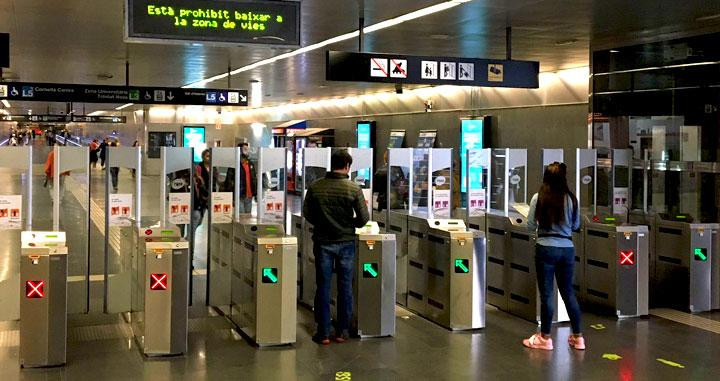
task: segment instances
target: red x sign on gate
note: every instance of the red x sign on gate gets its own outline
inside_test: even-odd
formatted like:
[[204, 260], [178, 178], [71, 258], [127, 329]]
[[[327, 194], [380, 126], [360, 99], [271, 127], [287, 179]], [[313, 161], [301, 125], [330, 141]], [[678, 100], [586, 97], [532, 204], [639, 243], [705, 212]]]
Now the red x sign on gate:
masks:
[[26, 281], [26, 298], [44, 298], [44, 281]]
[[626, 251], [620, 251], [620, 265], [634, 265], [634, 251], [630, 250]]
[[167, 290], [167, 274], [163, 273], [159, 274], [161, 273], [155, 274], [156, 273], [152, 274], [151, 275], [151, 284], [150, 289], [153, 290]]

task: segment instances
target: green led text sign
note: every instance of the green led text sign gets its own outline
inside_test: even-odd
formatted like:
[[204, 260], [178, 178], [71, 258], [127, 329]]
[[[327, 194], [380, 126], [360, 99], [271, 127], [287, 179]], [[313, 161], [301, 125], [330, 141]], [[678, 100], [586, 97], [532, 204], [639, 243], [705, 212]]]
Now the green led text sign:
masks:
[[238, 1], [234, 0], [222, 1], [190, 0], [127, 0], [126, 17], [126, 37], [128, 41], [148, 41], [152, 42], [189, 41], [236, 44], [258, 44], [292, 46], [300, 46], [300, 1]]

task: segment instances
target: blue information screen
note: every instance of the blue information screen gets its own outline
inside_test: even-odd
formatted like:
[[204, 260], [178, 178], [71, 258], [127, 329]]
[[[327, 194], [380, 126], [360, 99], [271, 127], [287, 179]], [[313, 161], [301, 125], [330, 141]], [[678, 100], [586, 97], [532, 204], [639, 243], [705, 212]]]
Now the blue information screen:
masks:
[[189, 127], [185, 126], [183, 130], [183, 146], [193, 148], [193, 158], [194, 162], [202, 162], [202, 152], [207, 148], [205, 136], [205, 127]]
[[[357, 147], [363, 149], [367, 149], [371, 148], [371, 141], [372, 127], [371, 123], [365, 122], [357, 122]], [[369, 169], [364, 169], [359, 171], [358, 172], [358, 176], [368, 180], [370, 176]]]
[[[483, 149], [483, 119], [473, 120], [467, 120], [462, 120], [461, 131], [461, 192], [467, 192], [467, 150]], [[481, 167], [474, 167], [470, 169], [471, 189], [480, 189], [482, 186], [482, 175], [483, 171]]]

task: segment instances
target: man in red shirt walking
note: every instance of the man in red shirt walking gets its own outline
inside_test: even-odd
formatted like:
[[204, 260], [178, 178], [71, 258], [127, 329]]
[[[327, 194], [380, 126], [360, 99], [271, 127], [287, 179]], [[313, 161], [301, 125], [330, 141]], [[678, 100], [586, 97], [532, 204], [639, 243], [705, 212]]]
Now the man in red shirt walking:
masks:
[[257, 177], [255, 165], [250, 159], [249, 154], [249, 144], [246, 142], [238, 144], [241, 150], [241, 168], [239, 168], [240, 175], [239, 188], [239, 198], [238, 203], [239, 213], [244, 214], [248, 214], [252, 213], [252, 199], [256, 196], [257, 188]]

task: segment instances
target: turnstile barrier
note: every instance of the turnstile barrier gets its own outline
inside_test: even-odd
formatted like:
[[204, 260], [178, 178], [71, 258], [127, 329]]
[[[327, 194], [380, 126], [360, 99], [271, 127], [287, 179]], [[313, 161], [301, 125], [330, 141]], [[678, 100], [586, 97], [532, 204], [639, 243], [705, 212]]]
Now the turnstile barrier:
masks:
[[358, 234], [357, 239], [356, 274], [354, 278], [354, 304], [355, 328], [359, 337], [383, 337], [395, 335], [396, 272], [395, 252], [396, 248], [395, 234], [380, 234], [376, 224], [374, 229]]
[[179, 228], [174, 226], [142, 228], [138, 229], [138, 273], [136, 279], [134, 298], [138, 298], [133, 310], [133, 332], [143, 354], [150, 357], [180, 355], [187, 351], [189, 286], [190, 282], [190, 247], [188, 242], [182, 238]]
[[20, 324], [20, 365], [25, 368], [57, 366], [66, 364], [67, 320], [67, 260], [68, 250], [64, 232], [42, 232], [26, 231], [21, 233], [21, 283]]
[[649, 264], [650, 260], [648, 250], [649, 234], [647, 226], [619, 226], [586, 220], [584, 233], [585, 253], [585, 302], [613, 311], [616, 316], [620, 318], [646, 316], [648, 312], [649, 292]]
[[296, 339], [297, 299], [297, 238], [285, 235], [282, 223], [262, 223], [252, 218], [236, 220], [235, 229], [235, 242], [232, 258], [232, 293], [231, 320], [243, 334], [259, 346], [285, 345], [295, 343]]

